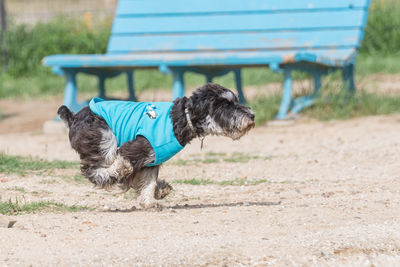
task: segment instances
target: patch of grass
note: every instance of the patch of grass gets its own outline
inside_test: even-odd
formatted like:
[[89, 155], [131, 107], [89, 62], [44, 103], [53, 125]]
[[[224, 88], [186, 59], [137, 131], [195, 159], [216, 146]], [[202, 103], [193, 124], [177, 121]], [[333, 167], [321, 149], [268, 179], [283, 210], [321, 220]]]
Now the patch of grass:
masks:
[[[301, 112], [302, 114], [322, 120], [345, 119], [356, 117], [376, 115], [385, 115], [400, 112], [400, 96], [386, 95], [375, 93], [370, 93], [363, 90], [359, 90], [354, 94], [350, 94], [346, 89], [337, 89], [323, 88], [321, 96], [317, 99], [315, 104]], [[278, 99], [274, 96], [270, 96], [261, 98], [250, 104], [256, 115], [256, 124], [260, 125], [265, 122], [274, 118], [277, 112], [279, 106]]]
[[172, 161], [171, 161], [166, 164], [170, 164], [178, 166], [186, 166], [191, 164], [192, 162], [191, 160], [187, 160], [180, 159]]
[[362, 53], [374, 54], [378, 53], [388, 55], [394, 54], [400, 52], [399, 46], [400, 40], [400, 2], [397, 0], [376, 0], [371, 3], [369, 15], [364, 37], [361, 48]]
[[136, 194], [135, 190], [132, 189], [130, 190], [123, 195], [124, 197], [124, 199], [134, 199], [136, 198]]
[[70, 206], [52, 201], [42, 201], [38, 202], [22, 203], [17, 199], [14, 201], [11, 200], [7, 201], [0, 201], [0, 214], [9, 215], [16, 215], [24, 213], [33, 213], [46, 211], [47, 212], [52, 212], [56, 211], [63, 212], [75, 212], [83, 210], [88, 210], [88, 207], [84, 206], [78, 206], [74, 205]]
[[272, 183], [266, 179], [253, 180], [239, 179], [235, 179], [233, 180], [225, 180], [218, 183], [220, 185], [236, 185], [240, 186], [247, 185], [256, 185], [266, 183]]
[[173, 183], [179, 184], [200, 185], [222, 185], [220, 186], [229, 185], [239, 186], [246, 185], [256, 185], [264, 183], [271, 183], [271, 182], [265, 179], [254, 180], [238, 179], [231, 180], [215, 181], [207, 179], [196, 179], [195, 178], [188, 180], [184, 180], [178, 179], [173, 181]]
[[208, 157], [222, 157], [226, 156], [226, 153], [220, 152], [214, 152], [210, 151], [212, 152], [207, 152], [206, 155]]
[[18, 187], [14, 186], [16, 187], [7, 188], [7, 190], [16, 191], [18, 191], [22, 193], [26, 193], [26, 190], [22, 187]]
[[173, 181], [173, 183], [180, 184], [200, 185], [204, 185], [215, 184], [215, 181], [214, 181], [207, 179], [196, 179], [195, 178], [188, 180], [184, 180], [178, 179]]
[[34, 195], [44, 194], [48, 195], [53, 194], [53, 192], [46, 190], [41, 190], [39, 191], [32, 191], [31, 194]]
[[80, 183], [87, 183], [87, 179], [83, 176], [79, 174], [75, 174], [77, 175], [73, 175], [75, 176], [73, 177], [75, 182]]
[[234, 152], [231, 156], [223, 159], [226, 162], [242, 163], [246, 163], [251, 160], [253, 159], [257, 159], [261, 158], [259, 156], [255, 156], [247, 154], [240, 152]]
[[25, 175], [28, 171], [37, 171], [53, 169], [64, 169], [73, 168], [77, 167], [79, 163], [77, 162], [61, 161], [62, 160], [47, 161], [40, 159], [16, 156], [11, 156], [0, 152], [0, 173], [13, 174]]
[[38, 182], [41, 184], [54, 184], [59, 183], [59, 181], [55, 179], [44, 179]]
[[[240, 152], [234, 152], [230, 155], [226, 154], [227, 153], [207, 152], [204, 159], [198, 158], [194, 158], [186, 160], [179, 159], [171, 162], [170, 164], [181, 166], [193, 165], [201, 163], [206, 164], [219, 163], [224, 161], [227, 162], [240, 163], [244, 163], [249, 161], [253, 159], [261, 159], [261, 157], [256, 155], [252, 155]], [[271, 157], [265, 157], [265, 159], [269, 159]]]
[[250, 107], [251, 107], [255, 114], [255, 121], [256, 125], [260, 125], [266, 121], [273, 120], [276, 115], [279, 109], [280, 103], [282, 98], [282, 94], [274, 94], [272, 95], [260, 97], [253, 101], [249, 103]]
[[310, 108], [305, 110], [304, 113], [310, 116], [321, 120], [342, 119], [346, 119], [356, 117], [374, 115], [383, 115], [400, 112], [400, 96], [388, 96], [374, 93], [370, 93], [363, 91], [359, 91], [355, 94], [350, 94], [345, 90], [340, 90], [339, 92], [329, 93], [329, 89], [327, 92], [324, 92], [320, 99], [318, 99], [315, 105]]
[[[375, 54], [359, 54], [356, 61], [355, 70], [356, 76], [364, 77], [372, 74], [379, 73], [392, 74], [396, 74], [400, 73], [400, 54], [385, 55]], [[399, 27], [400, 29], [400, 24]]]
[[206, 158], [203, 160], [201, 160], [201, 163], [209, 164], [212, 163], [217, 163], [221, 161], [215, 158]]

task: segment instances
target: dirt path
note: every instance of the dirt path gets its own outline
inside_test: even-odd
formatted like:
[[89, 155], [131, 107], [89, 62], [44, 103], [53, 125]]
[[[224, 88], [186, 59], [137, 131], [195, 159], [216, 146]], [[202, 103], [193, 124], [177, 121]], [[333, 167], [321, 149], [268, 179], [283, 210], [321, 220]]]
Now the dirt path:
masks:
[[[369, 266], [400, 266], [400, 137], [400, 114], [330, 122], [320, 122], [304, 119], [288, 125], [271, 125], [259, 127], [237, 142], [215, 137], [206, 138], [204, 150], [200, 151], [200, 143], [196, 140], [161, 169], [160, 177], [173, 183], [174, 191], [163, 203], [165, 210], [150, 212], [132, 208], [138, 204], [131, 193], [123, 194], [92, 189], [88, 183], [71, 179], [79, 170], [53, 170], [42, 173], [31, 173], [25, 176], [1, 174], [0, 193], [2, 201], [24, 196], [26, 202], [51, 200], [69, 205], [82, 205], [92, 209], [78, 212], [46, 212], [16, 216], [17, 224], [11, 229], [0, 228], [0, 265], [27, 266], [113, 265], [117, 266], [136, 265], [245, 265], [318, 266], [322, 265]], [[1, 121], [0, 150], [8, 154], [31, 155], [47, 159], [78, 160], [77, 156], [69, 147], [66, 134], [42, 134], [38, 117], [33, 119], [28, 132], [5, 130], [2, 126], [14, 124], [8, 120]], [[205, 185], [182, 184], [179, 180], [207, 181]], [[30, 123], [19, 115], [12, 118], [19, 124]], [[43, 112], [56, 108], [51, 104], [43, 104]]]

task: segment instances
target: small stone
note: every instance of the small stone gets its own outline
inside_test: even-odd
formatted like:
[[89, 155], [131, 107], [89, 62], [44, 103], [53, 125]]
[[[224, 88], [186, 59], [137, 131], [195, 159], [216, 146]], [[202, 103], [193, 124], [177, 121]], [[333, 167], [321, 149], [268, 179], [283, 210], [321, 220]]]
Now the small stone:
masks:
[[47, 235], [45, 234], [40, 234], [40, 237], [45, 238], [43, 237], [47, 237]]
[[3, 184], [4, 183], [8, 182], [8, 179], [4, 178], [0, 180]]
[[322, 257], [326, 260], [327, 260], [331, 257], [330, 256], [329, 252], [322, 251], [321, 254]]
[[13, 226], [16, 222], [16, 220], [14, 220], [2, 215], [0, 215], [0, 227], [5, 228], [12, 228]]

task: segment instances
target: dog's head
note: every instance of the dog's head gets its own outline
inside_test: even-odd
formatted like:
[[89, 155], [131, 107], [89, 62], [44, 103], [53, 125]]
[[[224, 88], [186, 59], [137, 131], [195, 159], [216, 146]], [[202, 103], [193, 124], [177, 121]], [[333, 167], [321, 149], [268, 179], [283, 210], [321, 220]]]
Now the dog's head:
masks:
[[255, 126], [254, 118], [255, 118], [253, 111], [250, 108], [240, 104], [237, 96], [232, 91], [217, 84], [209, 83], [194, 91], [193, 95], [189, 99], [189, 108], [192, 115], [196, 120], [196, 126], [201, 128], [203, 132], [201, 134], [205, 135], [209, 134], [214, 135], [221, 135], [229, 137], [236, 141]]

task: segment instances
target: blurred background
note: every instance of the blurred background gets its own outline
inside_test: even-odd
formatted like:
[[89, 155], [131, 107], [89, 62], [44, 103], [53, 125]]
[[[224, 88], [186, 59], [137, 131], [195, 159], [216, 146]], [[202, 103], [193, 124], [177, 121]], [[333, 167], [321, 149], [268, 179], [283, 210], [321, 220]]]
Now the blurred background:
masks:
[[[117, 0], [0, 0], [4, 8], [2, 14], [0, 86], [0, 99], [57, 97], [62, 98], [65, 82], [64, 78], [52, 74], [50, 69], [42, 66], [41, 61], [45, 56], [53, 54], [105, 54]], [[353, 101], [344, 102], [340, 97], [332, 100], [327, 104], [316, 105], [304, 113], [324, 119], [343, 118], [361, 115], [388, 113], [399, 111], [400, 103], [397, 92], [400, 87], [400, 80], [396, 74], [400, 72], [400, 0], [373, 0], [370, 9], [369, 18], [364, 39], [357, 58], [356, 73], [358, 92]], [[259, 123], [272, 118], [279, 106], [283, 76], [264, 68], [244, 69], [243, 76], [244, 88], [252, 106], [257, 110]], [[172, 87], [172, 80], [170, 76], [162, 74], [157, 70], [138, 70], [135, 75], [135, 86], [139, 96], [143, 90], [164, 90], [170, 92]], [[89, 97], [96, 94], [97, 79], [82, 74], [78, 76], [79, 92]], [[295, 73], [295, 94], [303, 94], [311, 88], [309, 77], [302, 73]], [[125, 93], [125, 77], [120, 77], [107, 81], [108, 92], [120, 95]], [[184, 79], [189, 89], [204, 83], [204, 78], [195, 74], [187, 74]], [[214, 81], [233, 88], [233, 76], [229, 74]], [[324, 83], [325, 88], [339, 81], [340, 73], [329, 77]], [[340, 90], [339, 85], [335, 85], [332, 90]]]

